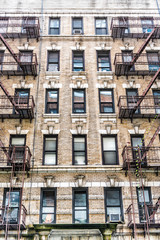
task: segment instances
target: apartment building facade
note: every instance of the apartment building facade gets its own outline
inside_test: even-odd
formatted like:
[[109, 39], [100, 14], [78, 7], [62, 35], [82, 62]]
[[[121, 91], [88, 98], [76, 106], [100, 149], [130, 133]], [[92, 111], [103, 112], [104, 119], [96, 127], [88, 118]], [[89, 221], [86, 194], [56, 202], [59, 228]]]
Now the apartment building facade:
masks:
[[56, 239], [95, 239], [114, 240], [149, 239], [160, 240], [160, 179], [159, 175], [160, 157], [160, 130], [159, 126], [160, 102], [160, 76], [159, 72], [160, 64], [160, 18], [158, 10], [158, 2], [145, 0], [139, 1], [108, 1], [104, 0], [72, 1], [54, 1], [48, 0], [28, 1], [24, 2], [20, 0], [12, 2], [3, 0], [0, 9], [0, 73], [0, 166], [0, 239], [49, 240]]

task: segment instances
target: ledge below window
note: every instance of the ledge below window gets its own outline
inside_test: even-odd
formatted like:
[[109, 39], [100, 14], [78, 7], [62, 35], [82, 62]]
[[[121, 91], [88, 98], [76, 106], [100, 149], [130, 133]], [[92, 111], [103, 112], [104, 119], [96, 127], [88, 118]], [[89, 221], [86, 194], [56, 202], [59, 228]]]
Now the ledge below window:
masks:
[[86, 123], [87, 121], [87, 114], [85, 113], [83, 114], [71, 114], [72, 122], [73, 123], [75, 123], [80, 121]]
[[43, 114], [44, 121], [45, 123], [49, 122], [53, 122], [52, 121], [56, 123], [59, 123], [59, 120], [60, 114], [45, 114], [47, 113]]
[[105, 113], [101, 113], [99, 114], [100, 122], [104, 123], [102, 122], [113, 121], [111, 122], [116, 123], [117, 119], [117, 114], [115, 113], [107, 113], [109, 114]]

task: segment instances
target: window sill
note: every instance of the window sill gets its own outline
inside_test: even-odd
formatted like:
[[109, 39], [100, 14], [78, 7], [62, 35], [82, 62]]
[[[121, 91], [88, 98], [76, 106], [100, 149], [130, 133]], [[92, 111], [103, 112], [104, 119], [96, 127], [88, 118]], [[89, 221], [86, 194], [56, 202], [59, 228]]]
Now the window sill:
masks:
[[55, 77], [55, 75], [58, 76], [60, 75], [60, 71], [46, 71], [46, 75], [49, 76], [50, 76], [54, 75]]
[[117, 119], [117, 114], [115, 113], [107, 113], [109, 114], [105, 113], [100, 113], [99, 115], [100, 121], [101, 123], [109, 121], [113, 121], [111, 122], [116, 123]]
[[52, 121], [56, 123], [59, 123], [59, 120], [60, 114], [49, 114], [45, 113], [44, 115], [43, 113], [44, 122], [46, 123]]
[[77, 114], [75, 113], [73, 114], [71, 114], [72, 122], [73, 123], [79, 122], [80, 121], [86, 123], [87, 122], [87, 118], [86, 120], [87, 117], [87, 114], [85, 113], [79, 114], [78, 112]]
[[112, 76], [113, 75], [113, 71], [97, 71], [97, 75], [100, 76], [107, 76], [105, 75]]

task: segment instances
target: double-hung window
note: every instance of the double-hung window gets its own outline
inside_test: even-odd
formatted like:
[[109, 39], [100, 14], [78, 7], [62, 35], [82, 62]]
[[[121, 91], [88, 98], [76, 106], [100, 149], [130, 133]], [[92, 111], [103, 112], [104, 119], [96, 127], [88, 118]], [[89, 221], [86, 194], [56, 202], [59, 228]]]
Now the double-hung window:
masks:
[[49, 27], [49, 34], [52, 35], [59, 35], [60, 33], [60, 19], [58, 18], [50, 18]]
[[2, 205], [6, 206], [4, 208], [3, 217], [5, 222], [9, 222], [11, 224], [18, 224], [19, 222], [19, 215], [20, 199], [20, 190], [14, 190], [12, 189], [9, 193], [9, 189], [5, 189], [4, 194], [4, 204]]
[[26, 136], [24, 135], [11, 135], [10, 140], [10, 146], [12, 146], [10, 154], [12, 154], [13, 148], [14, 147], [15, 147], [14, 158], [14, 164], [22, 164], [24, 160], [25, 156], [25, 150], [24, 146], [26, 145]]
[[105, 18], [96, 18], [95, 20], [96, 34], [97, 35], [106, 35], [108, 33], [107, 24], [107, 19]]
[[123, 32], [126, 34], [130, 33], [129, 32], [129, 27], [128, 18], [126, 17], [120, 17], [118, 18], [119, 22], [119, 25], [122, 33]]
[[158, 71], [158, 70], [160, 67], [160, 54], [159, 56], [158, 52], [147, 52], [148, 64], [150, 72], [151, 71]]
[[100, 113], [114, 113], [114, 105], [113, 94], [113, 90], [106, 90], [102, 89], [104, 90], [99, 90], [100, 106]]
[[102, 154], [103, 164], [106, 165], [114, 165], [118, 164], [118, 159], [117, 142], [117, 138], [116, 136], [108, 135], [106, 136], [102, 136]]
[[97, 70], [101, 72], [104, 72], [111, 71], [110, 56], [110, 52], [108, 51], [98, 51], [97, 54], [97, 65], [98, 69]]
[[156, 114], [160, 114], [160, 90], [153, 90], [154, 101]]
[[83, 34], [83, 19], [81, 18], [73, 18], [72, 21], [72, 34]]
[[46, 108], [45, 113], [53, 114], [57, 114], [58, 112], [58, 107], [59, 91], [57, 90], [53, 90], [47, 89], [46, 92]]
[[83, 89], [74, 89], [73, 92], [73, 113], [79, 113], [81, 114], [86, 112], [85, 95], [85, 90]]
[[73, 223], [82, 223], [80, 224], [88, 223], [88, 192], [86, 188], [85, 189], [81, 188], [82, 189], [73, 189]]
[[[133, 109], [136, 105], [139, 99], [138, 94], [138, 89], [126, 89], [127, 101], [127, 105], [129, 109]], [[135, 111], [135, 115], [136, 114], [140, 113], [140, 108], [139, 108]]]
[[41, 196], [41, 204], [40, 221], [42, 223], [49, 224], [57, 222], [56, 221], [56, 190], [51, 188], [52, 189], [42, 189]]
[[86, 163], [87, 154], [86, 151], [86, 136], [80, 136], [76, 135], [78, 136], [73, 136], [73, 164], [76, 165], [85, 165]]
[[123, 220], [122, 206], [122, 202], [121, 189], [119, 188], [106, 188], [105, 191], [105, 199], [106, 217], [106, 222], [118, 222]]
[[44, 136], [44, 149], [43, 164], [46, 165], [56, 165], [57, 163], [57, 140], [58, 142], [57, 136], [46, 136], [48, 135]]
[[47, 71], [59, 71], [59, 51], [49, 51], [48, 54], [48, 62]]
[[84, 52], [82, 51], [73, 51], [73, 71], [77, 71], [75, 72], [80, 71], [84, 71]]
[[141, 19], [142, 29], [143, 33], [151, 33], [154, 27], [153, 20], [153, 18], [143, 18]]

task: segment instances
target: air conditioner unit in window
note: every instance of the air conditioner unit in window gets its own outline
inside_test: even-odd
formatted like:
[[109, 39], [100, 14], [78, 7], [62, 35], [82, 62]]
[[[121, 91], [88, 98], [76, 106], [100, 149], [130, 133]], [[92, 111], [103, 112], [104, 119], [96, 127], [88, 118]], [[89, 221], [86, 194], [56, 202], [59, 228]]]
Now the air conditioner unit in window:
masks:
[[82, 34], [82, 29], [75, 29], [73, 30], [73, 34], [76, 34], [74, 35], [78, 34], [77, 35]]
[[109, 222], [120, 222], [121, 220], [121, 215], [117, 213], [118, 214], [114, 213], [111, 213], [113, 214], [109, 214]]

